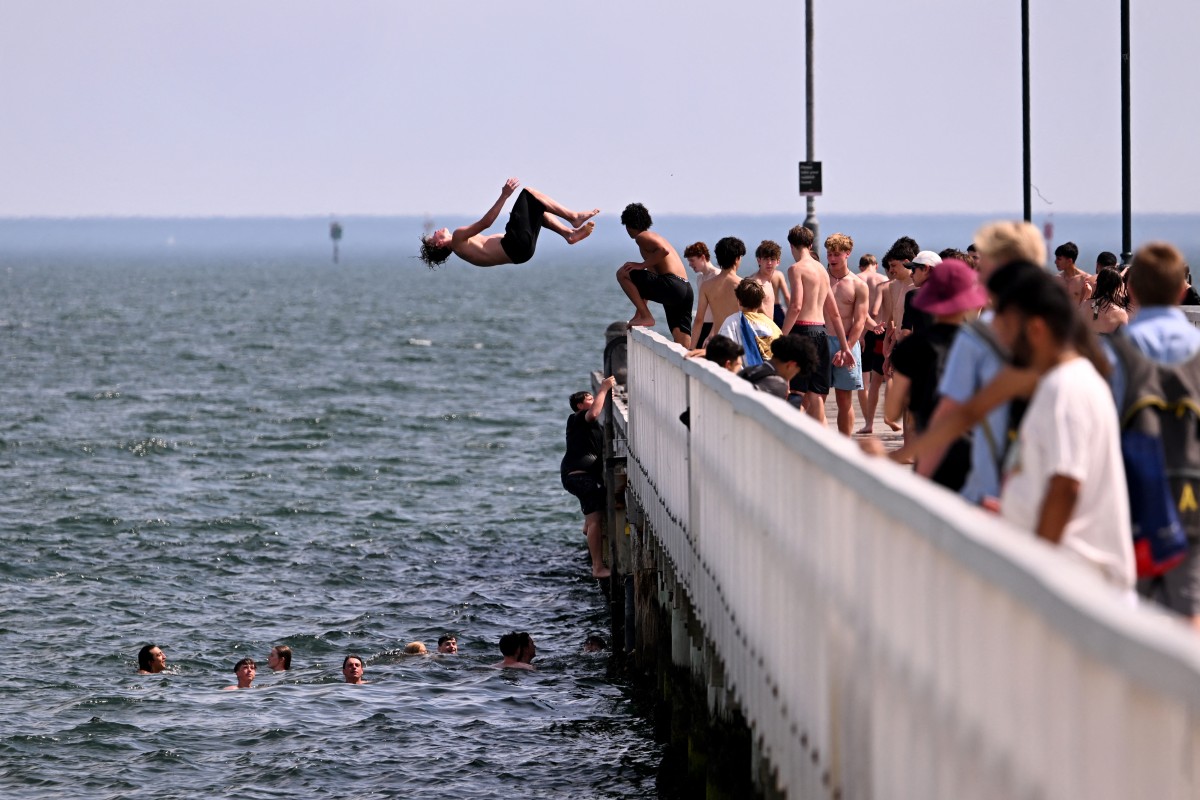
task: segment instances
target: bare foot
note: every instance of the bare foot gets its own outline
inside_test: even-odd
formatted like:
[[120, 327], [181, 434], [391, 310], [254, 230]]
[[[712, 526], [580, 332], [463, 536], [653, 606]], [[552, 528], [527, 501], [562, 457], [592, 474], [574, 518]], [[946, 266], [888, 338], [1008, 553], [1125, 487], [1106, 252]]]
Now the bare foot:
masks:
[[627, 328], [631, 328], [637, 326], [641, 326], [652, 327], [655, 323], [655, 322], [652, 316], [648, 314], [647, 315], [635, 314], [627, 323]]
[[567, 243], [572, 245], [577, 243], [588, 237], [593, 231], [595, 227], [595, 223], [590, 221], [571, 232], [566, 238]]
[[902, 425], [898, 423], [892, 421], [885, 418], [884, 420], [886, 424], [890, 427], [892, 431], [897, 432], [902, 429]]
[[866, 435], [873, 434], [873, 426], [865, 426], [857, 431], [855, 435]]
[[611, 574], [611, 570], [605, 566], [598, 567], [593, 566], [592, 571], [592, 577], [598, 579], [610, 578]]
[[596, 208], [589, 211], [585, 211], [577, 212], [570, 220], [573, 226], [577, 228], [581, 226], [593, 217], [600, 213], [600, 209]]

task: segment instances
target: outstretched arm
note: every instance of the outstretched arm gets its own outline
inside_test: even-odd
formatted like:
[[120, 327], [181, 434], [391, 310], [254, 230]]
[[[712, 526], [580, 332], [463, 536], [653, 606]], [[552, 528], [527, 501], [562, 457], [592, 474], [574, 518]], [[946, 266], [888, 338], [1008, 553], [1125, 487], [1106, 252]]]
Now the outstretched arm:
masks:
[[[889, 454], [890, 458], [902, 463], [910, 460], [928, 458], [942, 452], [960, 436], [982, 420], [992, 409], [1017, 397], [1029, 397], [1036, 387], [1038, 375], [1031, 370], [1005, 366], [994, 379], [964, 404], [940, 414], [923, 433]], [[998, 436], [1004, 432], [994, 432]]]
[[602, 382], [599, 390], [595, 396], [593, 403], [586, 415], [586, 419], [590, 422], [597, 420], [603, 411], [609, 391], [616, 383], [614, 376], [608, 376]]
[[467, 239], [480, 233], [492, 226], [495, 222], [507, 198], [512, 195], [515, 190], [519, 185], [519, 181], [515, 177], [508, 179], [502, 188], [499, 197], [481, 219], [470, 225], [457, 229], [454, 233], [455, 238], [461, 236], [463, 240]]

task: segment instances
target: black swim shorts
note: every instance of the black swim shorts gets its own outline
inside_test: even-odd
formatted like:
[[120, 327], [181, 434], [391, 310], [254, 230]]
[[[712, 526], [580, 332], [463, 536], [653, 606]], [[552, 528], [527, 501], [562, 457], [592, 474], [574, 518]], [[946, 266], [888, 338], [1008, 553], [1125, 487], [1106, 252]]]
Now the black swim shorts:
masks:
[[815, 345], [818, 359], [817, 365], [808, 376], [797, 375], [790, 380], [790, 391], [803, 393], [810, 392], [826, 396], [829, 394], [832, 377], [832, 364], [828, 344], [828, 336], [824, 325], [804, 325], [796, 324], [791, 332], [811, 339]]
[[513, 264], [525, 263], [531, 259], [535, 251], [538, 235], [543, 224], [543, 216], [546, 210], [544, 205], [527, 191], [523, 189], [514, 204], [500, 244], [502, 248]]
[[562, 475], [561, 479], [564, 489], [579, 499], [582, 513], [586, 515], [603, 510], [605, 506], [605, 488], [603, 482], [594, 475], [586, 472], [577, 472]]
[[877, 334], [872, 331], [867, 331], [864, 335], [862, 351], [863, 367], [863, 372], [873, 372], [882, 375], [885, 360], [883, 352], [884, 334]]
[[678, 329], [683, 333], [690, 335], [692, 330], [693, 289], [688, 281], [671, 274], [662, 275], [649, 269], [634, 269], [630, 274], [630, 278], [643, 300], [661, 303], [665, 311], [668, 328], [673, 332]]

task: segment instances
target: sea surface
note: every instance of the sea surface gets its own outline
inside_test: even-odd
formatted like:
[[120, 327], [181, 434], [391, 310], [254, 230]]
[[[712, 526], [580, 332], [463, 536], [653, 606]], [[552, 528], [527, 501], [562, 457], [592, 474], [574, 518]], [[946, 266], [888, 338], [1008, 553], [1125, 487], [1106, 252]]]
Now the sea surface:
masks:
[[[359, 253], [334, 266], [324, 245], [312, 254], [147, 252], [116, 247], [0, 253], [0, 798], [319, 797], [393, 798], [430, 794], [463, 797], [653, 797], [661, 751], [622, 685], [606, 679], [607, 655], [580, 652], [589, 631], [608, 636], [603, 596], [590, 578], [578, 505], [558, 484], [568, 398], [600, 364], [606, 323], [624, 309], [609, 266], [555, 262], [556, 242], [536, 264], [485, 271], [457, 263], [432, 273], [405, 255]], [[498, 671], [497, 639], [509, 630], [529, 630], [538, 646], [537, 672]], [[432, 651], [443, 632], [458, 634], [459, 656], [401, 656], [405, 643], [421, 639]], [[145, 642], [159, 644], [169, 660], [165, 674], [137, 676], [136, 654]], [[234, 663], [248, 655], [260, 665], [255, 690], [231, 691]], [[362, 654], [369, 685], [346, 686], [339, 670], [346, 653]], [[265, 659], [274, 644], [289, 644], [296, 660], [290, 673], [270, 674]]]
[[[415, 237], [426, 223], [461, 225], [461, 219], [349, 218], [335, 265], [327, 219], [0, 220], [0, 798], [408, 797], [427, 792], [462, 797], [653, 797], [662, 750], [623, 683], [609, 679], [608, 655], [580, 652], [587, 633], [608, 633], [603, 597], [589, 575], [578, 505], [558, 484], [568, 397], [601, 365], [605, 327], [632, 313], [612, 274], [637, 251], [613, 215], [602, 215], [595, 237], [572, 248], [546, 233], [531, 264], [478, 269], [454, 260], [432, 272], [415, 260]], [[964, 247], [986, 216], [825, 218], [822, 233], [850, 232], [861, 252], [881, 253], [899, 235], [914, 235], [925, 248]], [[678, 246], [739, 235], [751, 250], [765, 237], [781, 242], [798, 217], [663, 218], [656, 227]], [[1119, 250], [1119, 219], [1060, 217], [1057, 236], [1078, 240], [1085, 265], [1098, 249]], [[1166, 237], [1197, 261], [1200, 231], [1195, 216], [1135, 219], [1135, 241]], [[501, 633], [527, 629], [538, 645], [536, 673], [492, 670]], [[446, 631], [459, 638], [458, 657], [402, 656], [403, 645], [418, 639], [431, 648]], [[146, 642], [162, 646], [170, 666], [164, 675], [137, 676], [135, 655]], [[234, 662], [249, 655], [259, 661], [258, 689], [232, 692]], [[364, 657], [368, 686], [345, 686], [339, 667], [349, 652]], [[264, 662], [274, 644], [288, 644], [296, 654], [292, 672], [271, 675]]]

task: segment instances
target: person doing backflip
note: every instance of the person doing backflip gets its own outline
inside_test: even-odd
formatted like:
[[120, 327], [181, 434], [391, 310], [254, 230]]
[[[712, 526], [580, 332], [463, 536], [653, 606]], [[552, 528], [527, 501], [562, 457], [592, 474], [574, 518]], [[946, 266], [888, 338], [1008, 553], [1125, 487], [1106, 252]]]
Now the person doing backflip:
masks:
[[562, 236], [570, 244], [576, 244], [591, 234], [595, 226], [591, 219], [599, 213], [599, 209], [578, 212], [568, 209], [539, 191], [527, 188], [521, 190], [514, 204], [504, 233], [484, 236], [483, 232], [494, 224], [506, 200], [520, 186], [517, 178], [509, 178], [501, 190], [500, 196], [479, 221], [452, 231], [447, 227], [421, 237], [420, 259], [432, 268], [443, 263], [453, 254], [475, 266], [486, 267], [509, 263], [520, 264], [529, 261], [534, 253], [540, 228], [546, 227]]

